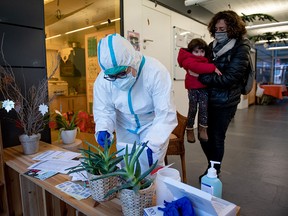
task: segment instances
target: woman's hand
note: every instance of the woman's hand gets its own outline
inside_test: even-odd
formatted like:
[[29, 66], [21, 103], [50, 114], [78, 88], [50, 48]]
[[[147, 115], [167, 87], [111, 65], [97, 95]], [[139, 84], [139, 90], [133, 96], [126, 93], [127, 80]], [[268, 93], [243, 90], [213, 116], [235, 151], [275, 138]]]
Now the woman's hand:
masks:
[[217, 68], [216, 67], [215, 72], [216, 74], [221, 75], [222, 75], [221, 71]]

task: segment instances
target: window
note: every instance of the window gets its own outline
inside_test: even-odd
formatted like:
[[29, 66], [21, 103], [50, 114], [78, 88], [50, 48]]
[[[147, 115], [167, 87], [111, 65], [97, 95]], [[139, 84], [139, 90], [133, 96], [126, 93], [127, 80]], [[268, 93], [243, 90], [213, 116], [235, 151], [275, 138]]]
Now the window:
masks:
[[[47, 73], [50, 75], [57, 64], [57, 55], [60, 54], [61, 58], [59, 62], [59, 66], [52, 82], [49, 81], [49, 89], [50, 97], [56, 94], [56, 97], [51, 105], [50, 110], [59, 110], [62, 112], [85, 110], [92, 114], [93, 90], [93, 84], [100, 71], [97, 58], [97, 44], [100, 39], [111, 33], [121, 33], [121, 27], [120, 6], [123, 0], [50, 0], [48, 1], [44, 0], [45, 24], [46, 46]], [[76, 102], [81, 100], [81, 104]]]

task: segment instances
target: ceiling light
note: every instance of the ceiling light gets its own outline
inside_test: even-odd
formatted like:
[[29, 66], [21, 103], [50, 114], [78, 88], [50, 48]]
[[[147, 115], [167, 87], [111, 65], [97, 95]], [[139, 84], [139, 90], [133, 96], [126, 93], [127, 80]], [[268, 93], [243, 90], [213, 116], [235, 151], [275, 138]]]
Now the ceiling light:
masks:
[[87, 27], [81, 28], [67, 32], [64, 34], [69, 34], [73, 33], [84, 30], [94, 27], [94, 25], [92, 25]]
[[288, 46], [281, 46], [279, 47], [270, 47], [265, 50], [277, 50], [288, 49]]
[[44, 0], [44, 5], [54, 1], [55, 0]]
[[271, 42], [279, 42], [288, 41], [288, 38], [281, 38], [283, 39], [273, 40], [268, 40], [270, 41], [266, 40], [261, 40], [254, 42], [257, 44], [259, 44]]
[[201, 3], [209, 0], [185, 0], [184, 2], [185, 6], [189, 6]]
[[121, 19], [122, 18], [118, 18], [114, 19], [111, 20], [109, 18], [107, 21], [100, 23], [100, 25], [109, 24], [109, 23], [117, 21]]
[[50, 37], [47, 37], [46, 40], [47, 40], [59, 37], [62, 35], [60, 34], [56, 35]]
[[[95, 25], [91, 25], [83, 28], [76, 29], [71, 31], [69, 31], [63, 34], [59, 34], [54, 36], [48, 37], [45, 39], [47, 40], [59, 37], [65, 34], [65, 35], [77, 32], [88, 29], [95, 27], [98, 27]], [[102, 25], [114, 22], [119, 20], [122, 18], [114, 18], [116, 19], [109, 20], [109, 23], [108, 21], [100, 23], [100, 25]]]
[[246, 26], [246, 29], [250, 30], [255, 29], [263, 28], [274, 27], [279, 26], [288, 25], [288, 21], [283, 21], [285, 22], [278, 22], [272, 23], [262, 24], [256, 25]]

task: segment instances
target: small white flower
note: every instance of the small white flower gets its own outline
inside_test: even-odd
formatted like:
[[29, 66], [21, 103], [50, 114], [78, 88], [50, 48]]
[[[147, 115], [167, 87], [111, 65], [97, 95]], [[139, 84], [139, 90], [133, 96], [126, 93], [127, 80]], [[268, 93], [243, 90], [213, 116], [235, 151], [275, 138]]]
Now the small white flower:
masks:
[[48, 106], [43, 103], [39, 105], [39, 110], [43, 116], [48, 112]]
[[16, 104], [14, 102], [8, 99], [3, 101], [3, 105], [2, 105], [6, 110], [8, 112], [14, 108], [14, 104]]

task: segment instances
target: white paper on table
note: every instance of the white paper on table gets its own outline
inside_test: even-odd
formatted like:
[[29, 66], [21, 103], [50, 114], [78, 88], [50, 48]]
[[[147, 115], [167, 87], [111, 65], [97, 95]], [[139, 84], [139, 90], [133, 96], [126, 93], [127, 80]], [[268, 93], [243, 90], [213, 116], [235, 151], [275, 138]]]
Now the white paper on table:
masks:
[[88, 178], [87, 173], [84, 169], [83, 171], [72, 173], [68, 175], [72, 177], [71, 180], [72, 181], [86, 181]]
[[76, 166], [80, 164], [80, 161], [70, 160], [42, 160], [28, 167], [28, 169], [34, 169], [50, 171], [54, 171], [66, 174], [70, 171], [65, 169], [67, 169]]
[[74, 152], [66, 151], [57, 151], [49, 150], [40, 154], [33, 158], [31, 159], [36, 160], [70, 160], [81, 155], [82, 154]]

